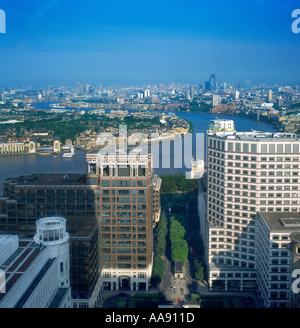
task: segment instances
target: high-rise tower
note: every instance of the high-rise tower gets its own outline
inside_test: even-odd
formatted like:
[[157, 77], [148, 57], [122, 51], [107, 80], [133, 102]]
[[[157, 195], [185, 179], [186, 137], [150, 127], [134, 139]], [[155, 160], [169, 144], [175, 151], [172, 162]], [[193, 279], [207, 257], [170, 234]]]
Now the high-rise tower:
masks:
[[154, 198], [156, 188], [160, 183], [160, 178], [153, 179], [152, 160], [151, 154], [139, 154], [139, 148], [130, 148], [126, 149], [119, 149], [110, 154], [91, 153], [87, 155], [88, 171], [89, 180], [97, 180], [99, 187], [99, 206], [101, 210], [101, 229], [102, 275], [105, 287], [117, 290], [126, 286], [132, 290], [137, 290], [141, 288], [148, 290], [152, 270], [153, 250], [153, 228], [159, 209], [158, 198]]
[[220, 121], [213, 123], [207, 134], [207, 173], [208, 177], [207, 200], [207, 218], [209, 226], [208, 248], [209, 276], [209, 284], [211, 289], [236, 290], [240, 291], [255, 290], [256, 286], [256, 223], [254, 219], [256, 212], [299, 212], [300, 204], [299, 179], [300, 171], [300, 141], [295, 135], [280, 133], [242, 132], [233, 132], [231, 124], [222, 124], [223, 129], [216, 129], [216, 126], [221, 126]]
[[215, 74], [213, 74], [210, 76], [209, 83], [209, 90], [212, 91], [216, 91], [217, 87], [216, 82], [216, 78]]

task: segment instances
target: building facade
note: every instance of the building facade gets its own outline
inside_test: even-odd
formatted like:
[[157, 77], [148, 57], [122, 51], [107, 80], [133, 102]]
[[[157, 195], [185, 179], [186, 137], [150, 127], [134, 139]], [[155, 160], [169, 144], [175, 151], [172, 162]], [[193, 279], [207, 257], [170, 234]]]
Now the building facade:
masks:
[[291, 241], [290, 235], [296, 232], [299, 234], [300, 230], [299, 213], [289, 212], [286, 213], [282, 212], [258, 212], [255, 217], [257, 228], [257, 271], [258, 297], [261, 307], [274, 308], [282, 308], [291, 307], [290, 299], [293, 295], [291, 287], [292, 265], [292, 255], [290, 251]]
[[145, 153], [139, 148], [120, 149], [116, 152], [104, 154], [98, 152], [87, 154], [88, 177], [90, 182], [99, 184], [101, 216], [101, 259], [102, 275], [104, 287], [113, 290], [119, 290], [125, 287], [135, 290], [143, 289], [148, 290], [152, 271], [153, 257], [153, 227], [157, 223], [160, 211], [159, 193], [161, 180], [153, 175], [151, 154]]
[[26, 144], [17, 142], [18, 143], [0, 143], [0, 154], [17, 154], [24, 153], [25, 151], [25, 145]]
[[60, 216], [66, 218], [70, 233], [71, 255], [71, 281], [73, 302], [76, 307], [91, 307], [96, 306], [103, 288], [114, 289], [148, 289], [152, 270], [153, 248], [153, 228], [159, 220], [160, 214], [160, 191], [161, 179], [153, 174], [151, 154], [140, 154], [136, 148], [135, 153], [130, 155], [120, 153], [116, 156], [103, 157], [98, 154], [98, 150], [87, 153], [87, 174], [57, 174], [24, 176], [17, 178], [7, 179], [3, 184], [3, 196], [0, 200], [0, 233], [17, 234], [21, 237], [32, 237], [35, 233], [35, 225], [37, 220], [44, 217]]
[[[207, 219], [209, 226], [209, 235], [207, 241], [209, 269], [209, 285], [211, 290], [238, 291], [256, 291], [257, 284], [256, 258], [257, 254], [256, 225], [254, 218], [256, 212], [299, 212], [300, 204], [299, 185], [300, 163], [300, 141], [295, 135], [282, 133], [234, 132], [231, 127], [220, 131], [214, 127], [221, 123], [214, 121], [212, 127], [207, 134], [207, 174], [208, 178], [207, 195]], [[226, 121], [222, 126], [227, 126]]]

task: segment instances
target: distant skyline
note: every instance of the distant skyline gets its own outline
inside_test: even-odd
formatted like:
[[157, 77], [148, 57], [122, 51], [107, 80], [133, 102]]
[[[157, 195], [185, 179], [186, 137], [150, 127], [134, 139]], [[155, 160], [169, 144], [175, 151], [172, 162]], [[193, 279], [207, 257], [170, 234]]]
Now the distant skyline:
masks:
[[0, 7], [6, 14], [6, 34], [0, 34], [0, 86], [20, 87], [24, 86], [45, 87], [49, 85], [62, 85], [75, 86], [77, 81], [86, 82], [90, 84], [133, 84], [184, 83], [199, 84], [208, 80], [211, 74], [215, 74], [218, 82], [251, 80], [255, 83], [300, 83], [300, 34], [293, 34], [291, 27], [295, 18], [291, 17], [293, 10], [300, 7], [299, 1], [291, 0], [242, 0], [223, 1], [175, 0], [171, 1], [119, 0], [104, 1], [100, 0], [80, 1], [72, 0], [27, 1], [1, 0]]

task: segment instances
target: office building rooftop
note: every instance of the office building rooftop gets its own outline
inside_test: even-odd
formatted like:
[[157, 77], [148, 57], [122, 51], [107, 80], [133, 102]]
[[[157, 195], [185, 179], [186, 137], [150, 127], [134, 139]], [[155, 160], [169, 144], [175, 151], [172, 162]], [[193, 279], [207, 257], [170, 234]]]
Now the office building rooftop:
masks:
[[34, 175], [26, 176], [22, 176], [15, 178], [10, 178], [5, 181], [5, 183], [11, 183], [17, 185], [57, 185], [57, 186], [62, 185], [73, 185], [71, 184], [80, 185], [86, 185], [87, 183], [86, 175], [84, 174], [32, 174]]
[[11, 254], [11, 255], [4, 263], [0, 263], [0, 269], [4, 271], [6, 280], [5, 287], [5, 293], [0, 293], [0, 300], [1, 302], [9, 292], [16, 284], [30, 266], [39, 255], [43, 249], [38, 245], [32, 241], [28, 240], [19, 240], [17, 250]]
[[300, 232], [300, 213], [298, 212], [289, 212], [285, 213], [281, 212], [275, 213], [277, 212], [259, 212], [260, 216], [262, 217], [269, 227], [271, 232]]
[[212, 135], [220, 138], [230, 140], [230, 139], [234, 140], [257, 141], [274, 141], [281, 140], [281, 141], [285, 140], [290, 141], [291, 139], [300, 140], [298, 136], [296, 134], [288, 133], [282, 133], [262, 132], [258, 131], [244, 132], [232, 132], [222, 131], [214, 132], [208, 131], [208, 135]]

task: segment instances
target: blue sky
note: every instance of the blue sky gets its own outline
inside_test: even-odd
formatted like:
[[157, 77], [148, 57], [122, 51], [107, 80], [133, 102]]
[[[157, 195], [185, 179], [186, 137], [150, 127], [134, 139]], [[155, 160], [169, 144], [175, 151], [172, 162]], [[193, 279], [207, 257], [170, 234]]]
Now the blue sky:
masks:
[[197, 0], [111, 0], [107, 1], [99, 0], [79, 1], [75, 0], [0, 0], [0, 8], [6, 12], [6, 34], [0, 34], [0, 86], [6, 85], [16, 87], [24, 86], [73, 85], [78, 81], [94, 84], [146, 84], [175, 82], [192, 83], [203, 83], [211, 73], [215, 73], [219, 82], [228, 81], [234, 82], [249, 79], [256, 83], [267, 82], [300, 83], [300, 34], [292, 33], [291, 26], [294, 19], [291, 16], [293, 10], [300, 7], [299, 1], [291, 0], [234, 0], [230, 1], [222, 0], [207, 1]]

